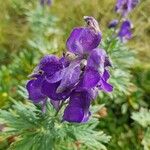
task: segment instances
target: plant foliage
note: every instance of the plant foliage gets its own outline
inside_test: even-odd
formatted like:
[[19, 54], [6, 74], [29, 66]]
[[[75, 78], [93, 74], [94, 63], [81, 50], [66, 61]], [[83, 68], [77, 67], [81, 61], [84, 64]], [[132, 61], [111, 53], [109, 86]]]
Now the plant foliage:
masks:
[[145, 128], [143, 137], [142, 142], [141, 142], [144, 147], [144, 150], [149, 150], [150, 148], [150, 110], [149, 110], [145, 108], [141, 108], [139, 112], [136, 112], [132, 113], [132, 114], [131, 118], [139, 124], [144, 128]]
[[0, 135], [8, 139], [10, 136], [14, 138], [14, 142], [10, 146], [8, 149], [12, 150], [21, 150], [19, 149], [26, 150], [48, 150], [52, 149], [52, 150], [56, 149], [61, 150], [72, 150], [80, 148], [84, 149], [95, 150], [99, 149], [100, 150], [107, 150], [104, 144], [109, 142], [111, 136], [107, 136], [104, 132], [97, 130], [96, 131], [96, 127], [99, 122], [97, 119], [92, 119], [89, 123], [83, 124], [72, 124], [64, 122], [63, 123], [58, 120], [60, 116], [56, 117], [55, 115], [55, 110], [52, 108], [50, 103], [46, 104], [47, 110], [45, 114], [42, 113], [40, 106], [36, 106], [26, 100], [24, 103], [14, 101], [14, 105], [12, 107], [9, 111], [4, 110], [0, 110], [0, 122], [5, 125], [3, 131]]

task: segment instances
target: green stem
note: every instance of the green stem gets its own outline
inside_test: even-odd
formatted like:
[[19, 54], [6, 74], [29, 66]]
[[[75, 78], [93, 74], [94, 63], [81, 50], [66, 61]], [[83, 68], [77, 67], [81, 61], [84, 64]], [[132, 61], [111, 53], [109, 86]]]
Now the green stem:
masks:
[[118, 36], [116, 32], [117, 30], [117, 28], [121, 23], [122, 16], [120, 14], [118, 21], [118, 25], [114, 27], [114, 29], [112, 33], [110, 41], [108, 42], [108, 46], [106, 50], [107, 51], [109, 51], [109, 49], [111, 45], [112, 39], [117, 38], [117, 36]]

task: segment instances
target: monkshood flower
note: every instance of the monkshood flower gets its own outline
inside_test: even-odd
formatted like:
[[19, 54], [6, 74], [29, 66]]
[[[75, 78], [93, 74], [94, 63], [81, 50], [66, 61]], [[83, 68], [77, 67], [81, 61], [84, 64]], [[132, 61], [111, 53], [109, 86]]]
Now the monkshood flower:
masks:
[[134, 7], [139, 3], [139, 0], [117, 0], [116, 6], [115, 9], [116, 12], [122, 14], [122, 16], [127, 16], [129, 12], [131, 12]]
[[125, 20], [125, 22], [124, 20], [121, 26], [119, 31], [118, 36], [122, 42], [126, 42], [130, 39], [132, 38], [132, 34], [131, 30], [133, 25], [132, 24], [129, 20]]
[[[57, 57], [53, 55], [48, 55], [43, 58], [42, 58], [40, 62], [31, 75], [30, 74], [31, 80], [27, 83], [27, 87], [26, 85], [29, 95], [29, 99], [36, 103], [42, 102], [44, 104], [48, 97], [53, 101], [57, 101], [64, 100], [69, 97], [70, 90], [64, 90], [63, 92], [59, 93], [56, 92], [56, 91], [60, 84], [60, 81], [53, 83], [49, 83], [47, 80], [47, 78], [49, 78], [53, 75], [60, 70], [62, 70], [65, 66], [65, 65], [62, 60], [62, 59]], [[57, 109], [56, 103], [52, 102], [52, 104], [56, 104], [54, 105]], [[58, 105], [60, 104], [58, 103], [57, 103]]]
[[109, 59], [106, 53], [103, 49], [97, 48], [101, 40], [101, 32], [99, 28], [98, 23], [93, 17], [86, 16], [84, 19], [87, 25], [82, 27], [74, 28], [69, 37], [66, 43], [66, 46], [68, 51], [63, 57], [59, 58], [53, 55], [48, 55], [43, 58], [30, 76], [31, 80], [27, 84], [27, 90], [29, 94], [29, 99], [36, 103], [42, 102], [44, 104], [48, 97], [55, 109], [59, 110], [61, 104], [66, 101], [68, 104], [64, 111], [63, 120], [70, 122], [86, 122], [89, 118], [90, 114], [91, 114], [89, 109], [91, 103], [96, 97], [98, 93], [98, 90], [102, 90], [105, 92], [111, 92], [113, 89], [112, 85], [107, 82], [110, 76], [108, 68], [111, 64]]
[[108, 28], [114, 28], [118, 25], [119, 21], [116, 19], [113, 20], [109, 23]]
[[90, 17], [84, 17], [85, 20], [87, 24], [87, 27], [80, 27], [74, 28], [70, 36], [67, 41], [67, 44], [66, 44], [69, 51], [74, 53], [75, 54], [81, 55], [90, 53], [90, 51], [91, 51], [98, 46], [101, 40], [101, 32], [99, 28], [98, 23], [94, 18]]
[[43, 7], [45, 5], [49, 5], [50, 6], [52, 2], [52, 0], [40, 0], [40, 3]]

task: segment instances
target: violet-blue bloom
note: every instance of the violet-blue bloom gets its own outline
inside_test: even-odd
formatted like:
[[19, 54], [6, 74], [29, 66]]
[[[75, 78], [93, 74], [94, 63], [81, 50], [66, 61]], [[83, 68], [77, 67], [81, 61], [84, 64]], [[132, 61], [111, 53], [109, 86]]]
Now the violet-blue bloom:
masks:
[[62, 69], [63, 69], [63, 64], [61, 63], [59, 58], [53, 55], [47, 55], [41, 60], [39, 64], [31, 75], [30, 76], [34, 79], [32, 79], [27, 83], [27, 87], [26, 85], [29, 95], [29, 99], [36, 103], [41, 101], [47, 97], [51, 98], [53, 100], [62, 100], [67, 98], [69, 94], [68, 93], [70, 92], [66, 91], [65, 91], [61, 93], [56, 93], [57, 88], [60, 84], [60, 82], [53, 83], [49, 83], [46, 79], [54, 74], [58, 71]]
[[27, 88], [29, 94], [29, 98], [31, 101], [32, 99], [34, 103], [39, 103], [39, 102], [44, 100], [46, 97], [41, 91], [41, 86], [43, 81], [43, 77], [38, 77], [40, 78], [30, 80], [27, 84], [26, 88]]
[[[63, 118], [64, 118], [64, 120], [71, 122], [86, 122], [88, 119], [90, 115], [89, 107], [86, 107], [92, 100], [94, 98], [97, 96], [97, 89], [104, 90], [102, 91], [108, 92], [112, 92], [113, 88], [111, 84], [108, 83], [108, 79], [110, 78], [109, 72], [105, 69], [109, 66], [110, 66], [110, 62], [108, 57], [106, 53], [103, 49], [95, 48], [97, 49], [93, 49], [87, 58], [87, 64], [85, 68], [84, 72], [81, 77], [80, 80], [79, 84], [77, 86], [76, 91], [78, 90], [78, 94], [76, 94], [71, 98], [67, 107], [65, 110]], [[83, 104], [82, 102], [82, 98], [83, 99], [85, 100]], [[81, 103], [77, 102], [79, 101], [80, 98]], [[73, 92], [75, 93], [72, 94], [77, 93], [74, 91]], [[107, 63], [104, 62], [108, 61], [107, 62]]]
[[36, 103], [43, 102], [43, 106], [47, 98], [50, 98], [52, 106], [58, 111], [62, 101], [68, 101], [69, 103], [65, 109], [63, 117], [63, 121], [74, 122], [86, 122], [91, 114], [89, 109], [91, 101], [97, 97], [98, 93], [98, 89], [107, 92], [111, 92], [113, 89], [112, 85], [107, 82], [110, 77], [108, 69], [111, 65], [109, 58], [106, 53], [105, 50], [98, 48], [101, 40], [101, 32], [99, 28], [98, 23], [93, 17], [87, 17], [84, 18], [88, 26], [84, 27], [79, 27], [74, 29], [70, 35], [66, 43], [68, 51], [63, 57], [59, 58], [53, 55], [48, 55], [43, 58], [35, 69], [33, 73], [30, 75], [31, 79], [27, 84], [27, 90], [29, 95], [29, 99]]
[[67, 48], [70, 52], [81, 55], [88, 53], [98, 46], [101, 40], [101, 34], [97, 21], [92, 17], [86, 17], [84, 18], [87, 24], [87, 27], [82, 27], [74, 28], [70, 35], [70, 36], [67, 41], [66, 46], [67, 44]]
[[115, 8], [116, 12], [122, 14], [122, 16], [127, 16], [129, 12], [131, 12], [134, 7], [138, 4], [139, 0], [117, 0], [116, 7]]
[[[79, 84], [79, 87], [85, 89], [90, 89], [96, 87], [107, 92], [111, 92], [113, 90], [112, 85], [107, 82], [110, 76], [108, 76], [109, 72], [105, 70], [111, 65], [107, 62], [110, 62], [106, 53], [103, 49], [95, 48], [90, 54], [87, 60], [87, 65], [85, 69], [85, 71], [83, 75]], [[107, 63], [107, 64], [105, 63], [106, 61]]]
[[83, 91], [79, 92], [74, 91], [71, 95], [70, 97], [69, 104], [66, 108], [64, 112], [64, 114], [63, 119], [70, 122], [76, 122], [80, 123], [81, 122], [85, 122], [89, 119], [90, 113], [89, 109], [91, 101], [91, 99], [89, 93], [87, 91]]
[[131, 22], [129, 20], [125, 20], [122, 24], [119, 31], [118, 35], [121, 41], [124, 42], [125, 42], [132, 38], [132, 31], [131, 33], [132, 26]]

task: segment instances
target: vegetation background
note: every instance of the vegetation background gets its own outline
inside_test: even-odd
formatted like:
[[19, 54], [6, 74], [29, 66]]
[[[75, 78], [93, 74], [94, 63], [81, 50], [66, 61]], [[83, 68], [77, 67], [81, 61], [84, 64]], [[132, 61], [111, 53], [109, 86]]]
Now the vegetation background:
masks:
[[[0, 0], [0, 77], [0, 108], [7, 109], [12, 106], [11, 97], [18, 100], [18, 101], [22, 99], [20, 95], [20, 85], [25, 85], [27, 79], [27, 75], [32, 71], [34, 66], [38, 63], [38, 61], [44, 54], [51, 53], [61, 55], [65, 50], [65, 42], [73, 27], [84, 25], [83, 16], [93, 16], [98, 20], [104, 37], [108, 30], [107, 25], [111, 20], [120, 17], [114, 12], [114, 8], [116, 1], [114, 0], [58, 0], [54, 0], [51, 6], [40, 6], [39, 0], [6, 0], [4, 1]], [[118, 54], [118, 57], [124, 56], [122, 60], [126, 62], [128, 66], [127, 67], [130, 74], [125, 74], [124, 78], [127, 83], [133, 82], [133, 83], [126, 92], [119, 97], [117, 93], [113, 98], [102, 95], [98, 98], [98, 103], [105, 103], [106, 106], [102, 113], [108, 114], [103, 118], [101, 117], [97, 129], [105, 130], [105, 132], [112, 136], [112, 140], [107, 145], [108, 149], [113, 150], [130, 150], [132, 149], [139, 150], [143, 149], [148, 150], [150, 149], [150, 141], [148, 140], [150, 136], [150, 132], [149, 128], [150, 124], [150, 117], [145, 118], [144, 115], [150, 113], [148, 110], [150, 106], [150, 43], [149, 45], [150, 37], [150, 0], [141, 0], [140, 4], [137, 6], [129, 16], [132, 21], [134, 26], [133, 33], [133, 37], [127, 44], [127, 45], [135, 55], [134, 56], [135, 61], [132, 64], [128, 63], [128, 57], [125, 57], [123, 50], [119, 52], [123, 54]], [[136, 122], [141, 122], [141, 114], [145, 119], [144, 122], [149, 122], [145, 125], [139, 125], [132, 120], [133, 117]], [[146, 112], [141, 111], [141, 107], [145, 108]], [[0, 144], [4, 142], [3, 137], [0, 141]], [[121, 66], [123, 64], [117, 64]], [[131, 73], [132, 77], [130, 77]]]

